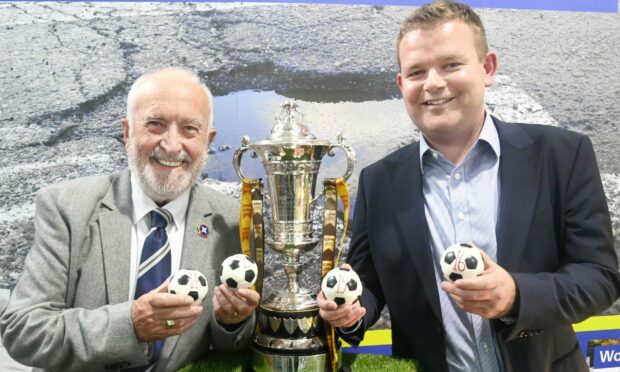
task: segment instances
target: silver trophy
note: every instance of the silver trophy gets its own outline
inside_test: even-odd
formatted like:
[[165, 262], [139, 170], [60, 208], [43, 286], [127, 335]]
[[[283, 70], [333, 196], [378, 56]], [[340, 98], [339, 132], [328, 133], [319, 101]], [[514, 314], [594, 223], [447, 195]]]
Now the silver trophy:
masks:
[[245, 179], [241, 166], [242, 154], [248, 150], [253, 150], [251, 156], [260, 158], [266, 172], [271, 208], [271, 221], [267, 222], [271, 226], [272, 236], [265, 236], [265, 244], [285, 256], [284, 268], [288, 281], [286, 288], [275, 292], [262, 300], [258, 314], [258, 326], [252, 342], [253, 356], [252, 364], [255, 371], [323, 371], [330, 367], [330, 361], [323, 322], [320, 318], [314, 294], [300, 286], [298, 279], [300, 267], [300, 255], [316, 247], [320, 239], [313, 236], [312, 212], [316, 201], [322, 195], [316, 195], [317, 178], [322, 159], [325, 155], [334, 156], [334, 148], [341, 148], [347, 157], [347, 168], [343, 177], [346, 181], [351, 174], [356, 161], [353, 149], [344, 143], [344, 139], [339, 134], [337, 145], [317, 139], [302, 122], [303, 117], [294, 101], [285, 101], [276, 117], [277, 123], [266, 140], [251, 143], [247, 135], [242, 138], [242, 146], [235, 151], [233, 164], [239, 177]]

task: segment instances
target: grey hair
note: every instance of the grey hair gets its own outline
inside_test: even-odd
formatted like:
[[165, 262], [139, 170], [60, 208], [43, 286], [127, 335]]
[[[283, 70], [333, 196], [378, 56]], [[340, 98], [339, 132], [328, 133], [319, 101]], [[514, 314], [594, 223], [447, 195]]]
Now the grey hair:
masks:
[[180, 74], [181, 76], [202, 87], [207, 97], [209, 108], [209, 116], [207, 128], [212, 128], [213, 122], [213, 97], [208, 87], [204, 84], [196, 73], [187, 69], [179, 67], [166, 67], [168, 68], [159, 69], [145, 73], [138, 78], [132, 85], [128, 93], [127, 100], [127, 109], [126, 116], [131, 127], [133, 120], [133, 115], [135, 107], [135, 104], [140, 86], [154, 76], [164, 72], [172, 72]]

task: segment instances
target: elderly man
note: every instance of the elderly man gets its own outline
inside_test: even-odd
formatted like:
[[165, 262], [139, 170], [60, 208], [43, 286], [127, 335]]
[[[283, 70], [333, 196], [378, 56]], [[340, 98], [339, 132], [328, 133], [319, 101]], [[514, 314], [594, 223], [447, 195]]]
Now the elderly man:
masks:
[[[177, 68], [168, 68], [143, 75], [132, 86], [127, 99], [127, 118], [122, 120], [129, 169], [117, 174], [84, 178], [46, 187], [37, 195], [34, 244], [26, 260], [23, 273], [0, 320], [3, 342], [9, 354], [19, 362], [48, 370], [65, 371], [91, 371], [127, 368], [142, 371], [174, 371], [211, 350], [236, 350], [245, 347], [253, 330], [255, 308], [259, 302], [259, 294], [250, 290], [232, 291], [224, 286], [215, 287], [219, 265], [228, 256], [239, 252], [238, 227], [238, 209], [234, 201], [196, 182], [207, 156], [206, 150], [216, 134], [212, 124], [212, 98], [208, 89], [193, 73]], [[214, 289], [203, 303], [196, 305], [191, 297], [169, 294], [167, 277], [181, 268], [200, 270]]]
[[[409, 144], [361, 171], [351, 244], [347, 261], [360, 276], [365, 288], [359, 303], [339, 306], [320, 295], [318, 299], [322, 317], [340, 329], [341, 334], [349, 343], [358, 344], [366, 331], [378, 318], [385, 304], [390, 309], [394, 355], [418, 359], [426, 370], [444, 372], [589, 371], [571, 325], [608, 308], [620, 295], [620, 279], [612, 239], [610, 218], [591, 142], [583, 135], [547, 126], [505, 123], [490, 115], [484, 104], [485, 89], [493, 84], [498, 65], [498, 56], [488, 49], [484, 27], [478, 15], [467, 5], [447, 0], [422, 5], [402, 23], [397, 45], [400, 71], [395, 78], [410, 118], [423, 135], [418, 143]], [[459, 242], [471, 242], [481, 248], [485, 266], [481, 276], [449, 282], [444, 279], [438, 262], [446, 248]]]

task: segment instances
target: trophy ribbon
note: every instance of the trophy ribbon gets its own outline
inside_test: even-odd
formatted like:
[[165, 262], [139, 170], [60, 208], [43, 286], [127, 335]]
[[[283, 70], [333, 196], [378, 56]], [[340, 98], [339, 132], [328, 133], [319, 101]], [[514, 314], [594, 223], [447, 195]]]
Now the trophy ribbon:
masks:
[[324, 208], [323, 229], [322, 258], [321, 277], [323, 277], [334, 267], [335, 249], [335, 243], [337, 231], [336, 223], [337, 205], [336, 179], [332, 178], [327, 178], [323, 180], [324, 190]]
[[239, 228], [241, 247], [242, 253], [251, 258], [251, 239], [252, 217], [252, 201], [250, 180], [246, 179], [242, 179], [242, 188], [241, 203], [239, 220], [240, 230]]
[[257, 262], [258, 270], [257, 279], [255, 284], [257, 292], [262, 296], [264, 265], [264, 233], [263, 210], [262, 181], [259, 178], [250, 180], [251, 187], [252, 201], [253, 219], [252, 219], [254, 231], [254, 257], [256, 264]]
[[[240, 237], [242, 253], [251, 258], [257, 263], [258, 271], [257, 279], [254, 287], [258, 293], [262, 295], [264, 264], [264, 242], [262, 184], [260, 179], [243, 179], [242, 184], [241, 209], [240, 212]], [[251, 243], [252, 229], [254, 234], [254, 241], [253, 248]]]
[[[324, 205], [322, 261], [321, 277], [324, 277], [333, 267], [338, 265], [342, 248], [348, 225], [349, 203], [349, 195], [347, 185], [342, 177], [337, 179], [332, 178], [328, 178], [323, 181], [324, 187]], [[337, 372], [339, 363], [337, 340], [334, 329], [327, 321], [324, 321], [327, 337], [327, 343], [331, 357], [332, 371]], [[335, 255], [335, 245], [337, 230], [337, 215], [338, 199], [339, 197], [343, 205], [344, 213], [344, 226], [337, 255]]]
[[349, 191], [344, 179], [341, 177], [336, 180], [336, 191], [339, 198], [343, 206], [343, 210], [344, 214], [343, 223], [344, 224], [339, 245], [338, 253], [334, 262], [334, 266], [338, 267], [341, 256], [342, 249], [346, 235], [347, 230], [348, 226], [349, 216]]

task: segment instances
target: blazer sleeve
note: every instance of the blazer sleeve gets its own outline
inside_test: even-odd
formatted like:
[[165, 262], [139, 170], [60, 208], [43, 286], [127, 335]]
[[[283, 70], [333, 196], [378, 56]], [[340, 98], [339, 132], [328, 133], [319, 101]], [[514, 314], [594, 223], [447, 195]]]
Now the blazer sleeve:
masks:
[[254, 328], [255, 322], [255, 312], [236, 329], [233, 331], [229, 331], [225, 328], [216, 320], [214, 312], [211, 312], [209, 326], [211, 345], [216, 351], [234, 352], [239, 351], [245, 348], [249, 345]]
[[508, 339], [523, 337], [523, 330], [544, 329], [579, 322], [590, 316], [607, 309], [620, 295], [620, 282], [617, 257], [614, 249], [609, 212], [594, 153], [590, 140], [585, 136], [581, 136], [577, 148], [573, 147], [572, 158], [566, 157], [563, 161], [570, 164], [559, 190], [561, 196], [560, 216], [556, 217], [556, 225], [560, 227], [556, 247], [540, 247], [545, 250], [557, 250], [548, 254], [557, 255], [560, 264], [556, 270], [549, 272], [527, 273], [512, 273], [519, 290], [520, 301], [517, 321]]
[[[207, 194], [210, 199], [211, 197], [212, 208], [217, 211], [222, 217], [220, 221], [221, 227], [221, 237], [217, 244], [215, 245], [212, 258], [208, 261], [212, 263], [211, 269], [217, 271], [216, 278], [209, 283], [219, 283], [219, 278], [221, 263], [225, 258], [235, 254], [241, 253], [240, 249], [241, 245], [239, 233], [239, 204], [234, 200], [227, 196], [216, 193], [211, 189]], [[217, 321], [212, 306], [207, 306], [210, 312], [208, 327], [210, 345], [215, 351], [232, 352], [241, 350], [248, 347], [253, 333], [256, 319], [256, 311], [237, 327], [233, 330], [228, 330]]]
[[384, 296], [375, 267], [370, 246], [369, 231], [369, 220], [371, 217], [368, 213], [368, 202], [365, 185], [365, 181], [369, 176], [366, 168], [360, 173], [358, 191], [356, 200], [355, 215], [353, 222], [352, 238], [347, 256], [347, 261], [352, 267], [354, 271], [358, 274], [363, 285], [363, 290], [360, 302], [362, 306], [367, 310], [360, 326], [353, 333], [345, 333], [339, 332], [339, 335], [349, 343], [357, 347], [363, 339], [365, 331], [377, 321], [385, 304]]
[[71, 292], [70, 286], [75, 285], [69, 276], [71, 258], [70, 243], [72, 237], [69, 220], [61, 212], [52, 194], [45, 188], [37, 194], [34, 243], [26, 259], [22, 275], [0, 320], [0, 329], [4, 346], [13, 358], [23, 364], [42, 368], [47, 370], [74, 371], [113, 369], [130, 366], [142, 365], [148, 362], [136, 337], [131, 319], [131, 302], [102, 306], [95, 309], [71, 308], [67, 301], [67, 294]]

